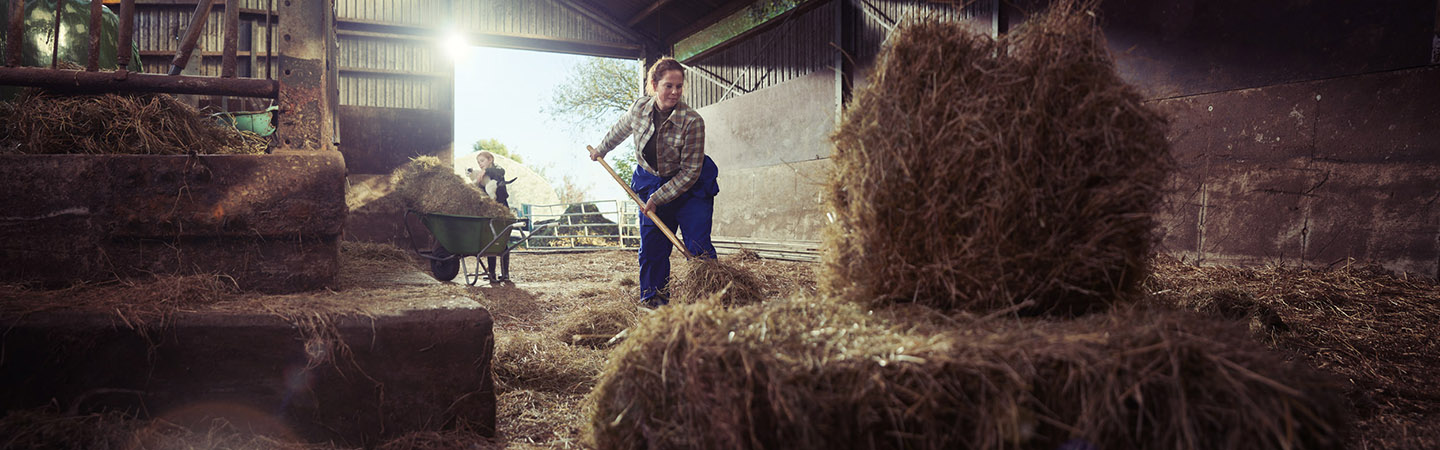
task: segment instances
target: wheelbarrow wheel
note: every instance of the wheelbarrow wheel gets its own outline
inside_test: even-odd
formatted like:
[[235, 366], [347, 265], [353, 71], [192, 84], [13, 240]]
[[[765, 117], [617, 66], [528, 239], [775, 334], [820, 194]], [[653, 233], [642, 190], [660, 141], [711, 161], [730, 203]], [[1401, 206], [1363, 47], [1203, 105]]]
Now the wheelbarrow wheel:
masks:
[[[435, 279], [439, 281], [451, 281], [457, 276], [460, 271], [460, 258], [453, 258], [446, 260], [438, 260], [434, 259], [430, 260], [431, 271]], [[433, 255], [439, 258], [445, 258], [451, 256], [443, 247], [438, 247], [434, 250]]]

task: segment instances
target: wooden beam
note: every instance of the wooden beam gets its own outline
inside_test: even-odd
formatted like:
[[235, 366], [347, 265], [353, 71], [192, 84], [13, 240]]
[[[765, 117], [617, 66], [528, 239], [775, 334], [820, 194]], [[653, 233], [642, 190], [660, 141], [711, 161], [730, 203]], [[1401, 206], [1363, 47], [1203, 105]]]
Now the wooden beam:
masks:
[[648, 7], [628, 19], [626, 23], [629, 27], [633, 27], [638, 23], [644, 20], [657, 11], [662, 7], [670, 2], [672, 0], [657, 0]]
[[678, 42], [679, 40], [706, 28], [733, 14], [741, 9], [754, 3], [754, 0], [732, 0], [725, 3], [700, 19], [693, 22], [689, 25], [667, 35], [662, 37], [664, 42]]

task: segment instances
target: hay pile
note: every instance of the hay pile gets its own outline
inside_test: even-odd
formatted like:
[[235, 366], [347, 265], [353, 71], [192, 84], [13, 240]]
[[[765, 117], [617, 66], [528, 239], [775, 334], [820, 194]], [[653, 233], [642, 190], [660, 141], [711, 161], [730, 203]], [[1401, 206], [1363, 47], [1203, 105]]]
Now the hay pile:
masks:
[[595, 290], [582, 292], [580, 296], [591, 300], [563, 314], [557, 319], [551, 336], [556, 340], [574, 345], [596, 348], [606, 347], [616, 341], [616, 336], [638, 323], [642, 316], [642, 309], [632, 297], [626, 295], [619, 287], [606, 290]]
[[165, 94], [54, 95], [41, 90], [29, 89], [12, 102], [0, 102], [0, 154], [137, 154], [156, 155], [211, 154], [264, 154], [268, 145], [265, 138], [218, 124], [215, 119], [202, 114], [193, 107]]
[[899, 28], [882, 54], [870, 84], [859, 91], [833, 138], [836, 146], [827, 197], [835, 221], [827, 231], [823, 290], [833, 295], [864, 302], [913, 301], [948, 309], [991, 311], [1034, 300], [1032, 311], [1065, 313], [1098, 310], [1130, 295], [1143, 276], [1151, 247], [1152, 210], [1170, 165], [1163, 118], [1142, 104], [1142, 97], [1119, 78], [1088, 4], [1062, 0], [997, 40], [954, 22], [923, 21]]
[[438, 213], [482, 217], [514, 218], [513, 211], [497, 202], [453, 172], [452, 168], [433, 156], [420, 156], [394, 170], [389, 177], [392, 191], [379, 199], [367, 203], [361, 208], [367, 211], [403, 213], [406, 209], [429, 213]]
[[759, 302], [764, 298], [764, 285], [760, 279], [741, 264], [743, 260], [732, 258], [723, 259], [701, 258], [689, 258], [672, 277], [669, 287], [673, 303], [691, 303], [703, 300], [715, 294], [723, 292], [720, 299], [724, 304], [731, 306], [747, 305]]
[[853, 304], [799, 297], [740, 308], [724, 308], [712, 302], [661, 308], [612, 353], [605, 375], [590, 396], [596, 409], [587, 438], [598, 448], [1056, 448], [1068, 442], [1085, 442], [1097, 448], [1339, 448], [1343, 408], [1324, 393], [1335, 387], [1331, 381], [1294, 368], [1250, 339], [1242, 327], [1171, 312], [1134, 310], [1093, 315], [1076, 321], [952, 319], [936, 314], [933, 323], [887, 319], [885, 313], [869, 314]]

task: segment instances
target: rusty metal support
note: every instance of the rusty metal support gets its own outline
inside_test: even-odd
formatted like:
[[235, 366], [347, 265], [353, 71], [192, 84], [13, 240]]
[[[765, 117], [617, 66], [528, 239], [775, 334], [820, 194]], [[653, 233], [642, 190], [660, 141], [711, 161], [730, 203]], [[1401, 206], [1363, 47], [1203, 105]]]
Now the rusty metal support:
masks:
[[272, 28], [273, 4], [273, 0], [266, 0], [265, 35], [265, 79], [274, 79], [271, 68], [274, 61], [272, 54], [272, 44], [274, 34]]
[[51, 90], [78, 93], [125, 92], [160, 92], [177, 94], [222, 95], [241, 97], [274, 98], [278, 97], [279, 85], [277, 81], [253, 79], [224, 79], [215, 77], [173, 76], [155, 74], [131, 73], [124, 79], [119, 79], [113, 74], [102, 72], [69, 71], [27, 67], [2, 67], [0, 71], [0, 85], [37, 87]]
[[119, 78], [123, 80], [126, 76], [131, 59], [133, 44], [134, 14], [135, 8], [135, 0], [122, 0], [120, 8], [118, 37], [117, 44], [117, 74]]
[[224, 13], [224, 42], [222, 60], [222, 70], [221, 77], [226, 78], [234, 78], [236, 74], [236, 61], [238, 45], [239, 0], [225, 0]]
[[199, 0], [196, 9], [188, 26], [184, 37], [169, 70], [169, 75], [175, 76], [180, 74], [186, 66], [188, 60], [202, 32], [213, 4], [213, 0]]
[[59, 56], [58, 52], [62, 19], [62, 12], [65, 1], [57, 0], [53, 17], [54, 23], [54, 31], [52, 37], [52, 57], [51, 68], [53, 69], [58, 67]]
[[100, 51], [99, 44], [100, 40], [102, 11], [103, 3], [98, 1], [92, 1], [90, 5], [90, 17], [88, 29], [89, 47], [88, 58], [86, 68], [87, 71], [97, 71], [99, 67], [99, 55]]
[[15, 0], [9, 2], [9, 22], [7, 26], [7, 57], [6, 65], [12, 67], [19, 66], [22, 62], [21, 56], [23, 40], [24, 5], [24, 1]]
[[334, 96], [332, 90], [338, 88], [333, 83], [332, 71], [337, 70], [335, 59], [336, 36], [335, 31], [334, 3], [330, 1], [285, 1], [279, 2], [278, 51], [283, 57], [279, 61], [277, 80], [284, 88], [278, 93], [277, 104], [280, 108], [279, 125], [275, 135], [280, 143], [275, 152], [298, 151], [334, 151]]

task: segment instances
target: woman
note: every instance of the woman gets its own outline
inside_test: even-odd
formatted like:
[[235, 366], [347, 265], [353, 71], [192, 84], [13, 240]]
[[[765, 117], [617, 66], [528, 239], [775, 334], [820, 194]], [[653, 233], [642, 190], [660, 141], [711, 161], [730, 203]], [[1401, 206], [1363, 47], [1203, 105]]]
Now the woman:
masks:
[[640, 217], [639, 282], [642, 300], [649, 306], [657, 307], [668, 303], [667, 285], [670, 271], [669, 257], [673, 246], [644, 212], [654, 212], [667, 226], [683, 235], [685, 246], [692, 255], [715, 258], [715, 250], [710, 239], [714, 199], [719, 190], [716, 181], [718, 170], [711, 159], [704, 154], [705, 138], [704, 122], [700, 115], [681, 101], [684, 84], [684, 68], [673, 58], [663, 58], [651, 66], [646, 77], [647, 96], [637, 100], [609, 131], [598, 147], [589, 149], [591, 160], [599, 160], [628, 136], [633, 135], [638, 153], [631, 187], [644, 203]]
[[[505, 178], [505, 170], [495, 165], [494, 155], [487, 151], [479, 151], [476, 156], [476, 162], [482, 172], [476, 183], [489, 196], [508, 209], [508, 191], [506, 186], [508, 182]], [[497, 277], [496, 268], [497, 257], [492, 256], [488, 257], [488, 275], [490, 280], [502, 282], [510, 281], [509, 272], [509, 256], [508, 252], [500, 256], [500, 270]]]

